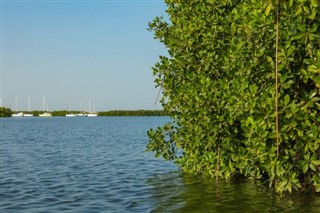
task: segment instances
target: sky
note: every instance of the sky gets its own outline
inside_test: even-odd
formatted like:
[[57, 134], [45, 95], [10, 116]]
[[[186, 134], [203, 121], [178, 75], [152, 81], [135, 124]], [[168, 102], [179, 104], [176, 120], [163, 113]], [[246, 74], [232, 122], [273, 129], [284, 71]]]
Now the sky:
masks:
[[30, 99], [31, 110], [39, 110], [43, 108], [44, 96], [49, 110], [59, 110], [68, 109], [70, 103], [70, 110], [88, 110], [90, 101], [92, 110], [94, 102], [96, 111], [115, 110], [163, 109], [160, 103], [154, 104], [159, 88], [155, 88], [154, 77], [152, 73], [152, 66], [159, 61], [159, 55], [167, 55], [167, 50], [159, 41], [154, 39], [153, 33], [148, 31], [148, 23], [158, 16], [166, 16], [166, 6], [163, 0], [103, 0], [99, 1], [53, 0], [1, 0], [1, 89], [2, 105], [16, 111], [28, 109], [28, 99]]

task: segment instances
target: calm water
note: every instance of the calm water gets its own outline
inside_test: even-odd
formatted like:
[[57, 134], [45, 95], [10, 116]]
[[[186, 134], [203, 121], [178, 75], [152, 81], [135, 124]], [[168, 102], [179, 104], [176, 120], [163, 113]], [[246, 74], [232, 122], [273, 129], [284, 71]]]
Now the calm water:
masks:
[[0, 212], [130, 212], [296, 212], [320, 212], [320, 197], [308, 195], [293, 195], [281, 198], [265, 188], [249, 181], [234, 183], [220, 182], [219, 189], [212, 180], [196, 177], [179, 175], [176, 167], [170, 163], [154, 158], [152, 153], [146, 153], [145, 148], [148, 141], [146, 131], [150, 128], [158, 126], [167, 122], [168, 118], [162, 117], [108, 117], [86, 118], [17, 118], [1, 119], [0, 180], [1, 185], [0, 202]]

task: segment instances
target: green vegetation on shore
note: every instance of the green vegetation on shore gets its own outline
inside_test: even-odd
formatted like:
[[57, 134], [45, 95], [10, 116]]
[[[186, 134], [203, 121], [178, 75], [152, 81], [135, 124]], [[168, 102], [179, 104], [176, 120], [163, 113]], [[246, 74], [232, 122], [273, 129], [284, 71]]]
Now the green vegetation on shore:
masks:
[[0, 117], [11, 117], [13, 112], [8, 108], [2, 107], [0, 107]]
[[163, 97], [161, 101], [163, 107], [173, 118], [168, 124], [148, 132], [150, 141], [146, 149], [179, 165], [182, 172], [213, 177], [217, 180], [241, 177], [263, 180], [278, 193], [297, 191], [313, 191], [320, 192], [320, 15], [320, 0], [292, 0], [288, 1], [270, 0], [266, 1], [256, 0], [244, 0], [224, 1], [218, 0], [196, 1], [187, 1], [165, 0], [170, 21], [158, 16], [149, 25], [156, 38], [166, 46], [170, 56], [160, 56], [160, 61], [153, 67], [156, 85], [162, 89]]
[[111, 110], [113, 111], [109, 111], [99, 112], [98, 115], [101, 116], [166, 116], [167, 114], [162, 110]]
[[[109, 111], [105, 111], [97, 112], [98, 116], [165, 116], [168, 114], [165, 114], [163, 110], [113, 110]], [[75, 114], [86, 113], [88, 112], [72, 111], [63, 110], [60, 110], [56, 111], [51, 111], [52, 116], [66, 116], [66, 114]], [[39, 114], [41, 114], [45, 112], [46, 111], [34, 111], [30, 112], [24, 111], [22, 111], [20, 112], [33, 114], [33, 116], [39, 116]], [[0, 108], [1, 110], [0, 112], [2, 117], [10, 117], [13, 112], [9, 109], [5, 109], [8, 111], [6, 111], [8, 116], [2, 116], [4, 109]]]

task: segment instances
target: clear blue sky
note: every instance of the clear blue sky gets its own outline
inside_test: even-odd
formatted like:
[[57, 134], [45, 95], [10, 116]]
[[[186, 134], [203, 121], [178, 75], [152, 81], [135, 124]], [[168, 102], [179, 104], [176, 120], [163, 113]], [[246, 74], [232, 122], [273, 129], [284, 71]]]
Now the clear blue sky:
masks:
[[157, 16], [165, 15], [166, 4], [161, 0], [140, 1], [136, 0], [111, 1], [105, 0], [100, 1], [50, 0], [26, 1], [2, 0], [2, 101], [2, 105], [8, 107], [10, 103], [14, 111], [16, 96], [18, 101], [18, 110], [27, 109], [29, 96], [31, 100], [31, 106], [33, 110], [40, 109], [44, 95], [51, 110], [67, 109], [70, 100], [72, 109], [78, 110], [82, 101], [82, 107], [88, 109], [88, 99], [94, 102], [97, 111], [120, 109], [162, 109], [160, 104], [153, 105], [159, 91], [155, 86], [151, 68], [159, 59], [159, 55], [166, 55], [167, 51], [159, 41], [153, 39], [153, 34], [147, 31], [148, 23]]

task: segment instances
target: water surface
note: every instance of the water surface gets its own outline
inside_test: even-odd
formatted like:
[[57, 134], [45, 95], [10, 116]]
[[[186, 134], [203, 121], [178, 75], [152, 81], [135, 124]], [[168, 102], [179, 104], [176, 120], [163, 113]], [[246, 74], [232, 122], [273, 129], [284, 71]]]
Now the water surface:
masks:
[[107, 117], [85, 118], [68, 118], [62, 117], [42, 118], [34, 117], [32, 118], [9, 118], [0, 120], [1, 130], [0, 169], [0, 212], [224, 212], [320, 212], [320, 198], [312, 195], [292, 195], [285, 198], [280, 198], [264, 187], [251, 181], [241, 181], [230, 183], [220, 182], [218, 189], [213, 180], [191, 176], [180, 176], [175, 165], [155, 158], [152, 153], [146, 153], [145, 148], [148, 141], [146, 130], [162, 125], [169, 120], [165, 117]]

